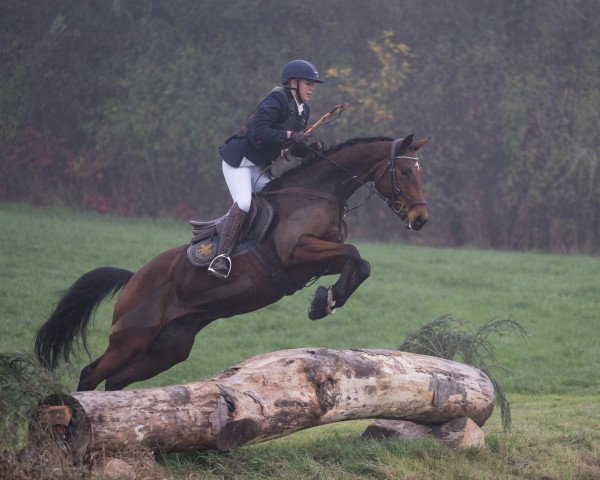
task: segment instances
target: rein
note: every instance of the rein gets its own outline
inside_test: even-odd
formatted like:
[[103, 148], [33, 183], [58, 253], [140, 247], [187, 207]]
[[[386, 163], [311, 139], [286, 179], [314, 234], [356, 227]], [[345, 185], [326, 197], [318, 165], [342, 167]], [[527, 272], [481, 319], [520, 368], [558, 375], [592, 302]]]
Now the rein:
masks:
[[317, 191], [312, 189], [301, 187], [287, 187], [269, 191], [261, 191], [260, 193], [264, 195], [289, 194], [297, 194], [308, 195], [323, 198], [338, 204], [339, 199], [337, 196], [324, 192]]
[[[350, 176], [349, 181], [356, 181], [368, 188], [370, 192], [368, 197], [356, 207], [350, 210], [346, 209], [345, 217], [352, 211], [365, 205], [371, 198], [373, 193], [377, 194], [403, 221], [412, 209], [418, 206], [427, 205], [427, 200], [413, 200], [401, 190], [396, 181], [395, 162], [400, 159], [409, 159], [418, 162], [419, 158], [401, 155], [396, 157], [395, 152], [398, 143], [402, 141], [402, 137], [392, 141], [390, 156], [390, 160], [382, 171], [372, 182], [365, 182], [337, 163], [321, 153], [307, 145], [307, 148], [317, 156], [326, 160], [339, 169]], [[387, 169], [391, 182], [393, 199], [388, 198], [379, 192], [376, 188], [377, 183], [380, 181]], [[371, 183], [370, 187], [366, 184]], [[410, 208], [406, 209], [409, 204]]]

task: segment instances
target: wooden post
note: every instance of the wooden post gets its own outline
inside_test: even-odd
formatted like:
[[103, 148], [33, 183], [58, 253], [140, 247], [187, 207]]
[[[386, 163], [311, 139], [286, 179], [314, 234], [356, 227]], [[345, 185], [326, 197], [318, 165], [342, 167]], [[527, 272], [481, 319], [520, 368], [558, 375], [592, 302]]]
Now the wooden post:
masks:
[[280, 351], [259, 355], [229, 369], [212, 379], [195, 383], [158, 388], [107, 392], [76, 392], [68, 399], [61, 399], [74, 410], [68, 431], [73, 432], [67, 442], [78, 442], [71, 450], [80, 450], [85, 444], [87, 453], [100, 450], [127, 450], [134, 445], [157, 452], [177, 452], [201, 449], [227, 450], [243, 445], [272, 439], [314, 426], [347, 420], [378, 418], [405, 420], [427, 425], [441, 425], [457, 418], [468, 417], [481, 426], [491, 415], [495, 401], [493, 386], [486, 375], [474, 367], [439, 358], [389, 350], [338, 350], [304, 348]]

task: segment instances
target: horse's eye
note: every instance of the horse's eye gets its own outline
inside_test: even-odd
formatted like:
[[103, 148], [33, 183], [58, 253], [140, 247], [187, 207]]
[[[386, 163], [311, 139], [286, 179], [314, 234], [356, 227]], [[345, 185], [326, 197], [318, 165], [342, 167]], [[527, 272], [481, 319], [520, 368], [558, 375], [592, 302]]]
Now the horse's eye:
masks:
[[410, 176], [412, 174], [412, 170], [409, 168], [404, 168], [400, 170], [400, 171], [403, 176]]

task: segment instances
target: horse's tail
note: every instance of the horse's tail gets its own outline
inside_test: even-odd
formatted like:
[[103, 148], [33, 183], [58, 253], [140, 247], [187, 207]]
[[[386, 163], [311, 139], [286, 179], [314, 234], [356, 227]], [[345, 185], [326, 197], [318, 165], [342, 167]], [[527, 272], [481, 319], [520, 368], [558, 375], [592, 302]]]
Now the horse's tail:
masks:
[[133, 272], [123, 269], [112, 267], [100, 267], [83, 275], [63, 294], [49, 318], [38, 331], [35, 338], [35, 353], [40, 363], [51, 370], [56, 368], [61, 357], [67, 362], [73, 350], [73, 342], [76, 336], [80, 336], [85, 350], [89, 353], [86, 336], [88, 324], [93, 312], [103, 300], [112, 296], [124, 287], [133, 276]]

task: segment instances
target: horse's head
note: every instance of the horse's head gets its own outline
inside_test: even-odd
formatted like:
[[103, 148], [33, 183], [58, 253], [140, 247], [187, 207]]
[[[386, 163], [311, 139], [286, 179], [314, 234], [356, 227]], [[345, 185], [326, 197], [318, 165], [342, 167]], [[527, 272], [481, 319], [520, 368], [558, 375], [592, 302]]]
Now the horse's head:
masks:
[[419, 230], [426, 224], [429, 218], [427, 206], [422, 189], [422, 170], [415, 152], [424, 145], [429, 139], [413, 140], [412, 134], [402, 140], [398, 139], [392, 143], [389, 161], [382, 162], [381, 166], [375, 174], [375, 187], [379, 193], [385, 197], [389, 207], [393, 209], [408, 229]]

